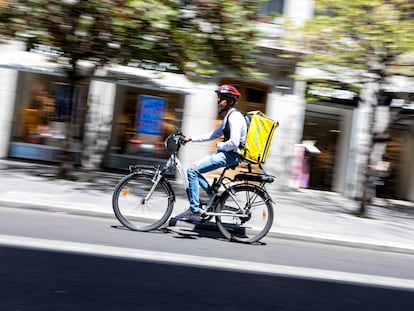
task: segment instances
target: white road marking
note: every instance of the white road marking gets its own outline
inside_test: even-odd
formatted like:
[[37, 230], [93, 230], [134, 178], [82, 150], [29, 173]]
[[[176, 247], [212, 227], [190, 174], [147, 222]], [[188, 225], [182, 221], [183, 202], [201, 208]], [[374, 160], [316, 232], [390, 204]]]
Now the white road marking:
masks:
[[133, 260], [141, 260], [171, 264], [189, 265], [198, 267], [237, 271], [282, 276], [348, 283], [363, 285], [397, 288], [407, 290], [414, 291], [414, 280], [382, 276], [328, 270], [263, 263], [213, 257], [206, 257], [182, 254], [119, 247], [64, 241], [5, 235], [0, 235], [0, 245], [5, 246], [57, 251], [91, 255], [95, 255], [119, 258]]

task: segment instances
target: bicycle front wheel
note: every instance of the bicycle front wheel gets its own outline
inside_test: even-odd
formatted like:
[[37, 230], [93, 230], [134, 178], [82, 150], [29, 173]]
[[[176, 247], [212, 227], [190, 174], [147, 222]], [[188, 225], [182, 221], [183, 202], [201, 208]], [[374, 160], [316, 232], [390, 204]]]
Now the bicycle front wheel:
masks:
[[143, 172], [135, 172], [124, 177], [116, 186], [113, 194], [112, 203], [115, 215], [120, 222], [129, 229], [137, 231], [148, 231], [157, 229], [166, 222], [172, 213], [174, 201], [174, 195], [171, 187], [167, 180], [161, 179], [156, 186], [153, 181], [154, 174]]
[[249, 184], [237, 184], [228, 189], [222, 194], [221, 199], [215, 210], [219, 215], [216, 216], [216, 223], [221, 233], [227, 238], [238, 242], [253, 243], [258, 241], [266, 235], [272, 226], [273, 220], [273, 204], [268, 194], [261, 188], [257, 186]]

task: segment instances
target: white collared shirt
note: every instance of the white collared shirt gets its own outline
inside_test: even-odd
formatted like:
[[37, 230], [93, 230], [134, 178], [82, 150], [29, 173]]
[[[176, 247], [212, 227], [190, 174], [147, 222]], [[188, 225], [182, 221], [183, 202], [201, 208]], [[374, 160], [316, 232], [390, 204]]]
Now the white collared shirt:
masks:
[[226, 115], [217, 128], [212, 131], [208, 133], [193, 136], [191, 141], [198, 142], [210, 141], [216, 139], [224, 135], [223, 131], [227, 122], [229, 122], [230, 138], [226, 141], [217, 143], [217, 151], [232, 151], [240, 153], [240, 145], [244, 144], [246, 139], [247, 128], [246, 122], [242, 113], [231, 113], [236, 111], [238, 112], [236, 108], [231, 108]]

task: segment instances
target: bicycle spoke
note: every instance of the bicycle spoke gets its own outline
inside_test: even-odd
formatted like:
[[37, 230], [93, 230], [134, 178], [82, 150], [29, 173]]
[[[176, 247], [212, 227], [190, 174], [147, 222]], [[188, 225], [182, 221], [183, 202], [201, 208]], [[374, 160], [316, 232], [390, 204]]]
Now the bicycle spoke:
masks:
[[220, 230], [227, 238], [241, 242], [247, 242], [251, 243], [259, 240], [265, 236], [270, 229], [273, 221], [273, 209], [272, 204], [263, 190], [259, 186], [240, 184], [233, 187], [223, 194], [221, 201], [216, 211], [219, 215], [215, 217]]
[[[162, 179], [153, 190], [152, 175], [143, 173], [133, 173], [124, 178], [116, 187], [113, 198], [113, 207], [115, 214], [120, 222], [127, 227], [133, 230], [144, 231], [154, 230], [166, 222], [172, 211], [173, 203], [173, 197], [166, 182]], [[149, 195], [151, 189], [154, 191]]]

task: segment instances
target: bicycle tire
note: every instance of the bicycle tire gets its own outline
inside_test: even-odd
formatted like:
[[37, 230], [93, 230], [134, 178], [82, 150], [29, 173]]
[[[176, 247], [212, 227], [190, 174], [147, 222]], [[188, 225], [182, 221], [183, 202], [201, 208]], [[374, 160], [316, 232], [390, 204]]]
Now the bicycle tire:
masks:
[[[216, 216], [216, 222], [220, 231], [227, 239], [239, 242], [248, 243], [255, 243], [262, 239], [269, 231], [273, 223], [274, 214], [272, 201], [266, 191], [257, 186], [249, 184], [237, 184], [226, 190], [221, 196], [220, 201], [216, 208], [216, 212], [223, 215]], [[243, 208], [250, 206], [247, 213], [247, 217], [242, 216], [239, 206]], [[237, 200], [239, 205], [235, 204]]]
[[175, 199], [173, 191], [168, 181], [162, 178], [149, 199], [144, 202], [144, 199], [153, 185], [153, 180], [154, 174], [147, 172], [134, 172], [121, 179], [115, 187], [112, 199], [112, 205], [116, 218], [126, 227], [135, 231], [149, 231], [154, 230], [162, 226], [168, 219], [172, 212]]

